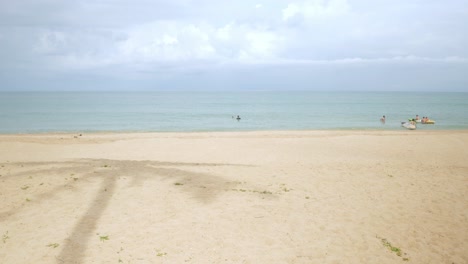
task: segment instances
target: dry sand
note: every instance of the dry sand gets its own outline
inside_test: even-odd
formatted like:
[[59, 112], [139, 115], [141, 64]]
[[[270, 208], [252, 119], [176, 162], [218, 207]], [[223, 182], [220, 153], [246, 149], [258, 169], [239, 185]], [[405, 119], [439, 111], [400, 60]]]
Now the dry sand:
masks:
[[406, 263], [468, 263], [468, 131], [309, 131], [305, 132], [258, 132], [93, 134], [0, 135], [0, 263]]

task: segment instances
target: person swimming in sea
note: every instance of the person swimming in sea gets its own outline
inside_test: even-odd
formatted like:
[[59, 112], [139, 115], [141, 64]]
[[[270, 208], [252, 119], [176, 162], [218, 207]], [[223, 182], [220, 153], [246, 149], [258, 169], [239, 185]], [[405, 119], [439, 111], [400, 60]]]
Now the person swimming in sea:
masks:
[[383, 123], [385, 123], [386, 118], [384, 114], [381, 119], [380, 117], [380, 121]]

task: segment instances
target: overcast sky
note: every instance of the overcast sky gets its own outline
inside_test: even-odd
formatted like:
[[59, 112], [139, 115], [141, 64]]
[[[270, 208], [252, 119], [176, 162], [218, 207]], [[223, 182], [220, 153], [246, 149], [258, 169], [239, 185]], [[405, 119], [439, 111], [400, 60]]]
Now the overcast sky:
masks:
[[14, 0], [0, 0], [0, 90], [20, 91], [51, 90], [355, 90], [426, 91], [468, 91], [468, 0], [300, 0], [284, 1], [156, 0]]

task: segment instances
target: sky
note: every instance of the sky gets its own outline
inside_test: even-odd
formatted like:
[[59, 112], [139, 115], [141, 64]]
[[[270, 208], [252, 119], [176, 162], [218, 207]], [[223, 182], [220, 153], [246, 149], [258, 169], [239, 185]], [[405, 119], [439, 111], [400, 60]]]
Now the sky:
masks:
[[272, 90], [367, 91], [468, 91], [468, 0], [305, 0], [277, 1], [163, 0], [0, 0], [0, 91], [81, 91], [204, 90]]

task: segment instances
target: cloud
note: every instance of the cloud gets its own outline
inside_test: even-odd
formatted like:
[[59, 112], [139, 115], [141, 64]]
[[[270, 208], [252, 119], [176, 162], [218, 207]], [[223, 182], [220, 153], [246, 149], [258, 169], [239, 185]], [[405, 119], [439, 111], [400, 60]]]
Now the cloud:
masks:
[[352, 66], [350, 67], [356, 66], [371, 65], [421, 65], [434, 63], [435, 64], [464, 64], [468, 65], [468, 58], [454, 56], [438, 58], [420, 57], [412, 55], [400, 56], [389, 57], [371, 58], [353, 57], [347, 58], [323, 60], [319, 59], [316, 60], [312, 59], [278, 59], [249, 61], [248, 64], [253, 65], [297, 66]]
[[67, 47], [68, 45], [67, 37], [64, 33], [56, 31], [47, 31], [39, 35], [38, 40], [35, 49], [37, 52], [45, 54], [52, 54], [63, 53]]
[[[388, 63], [433, 62], [446, 63], [463, 62], [468, 53], [429, 53], [425, 49], [440, 45], [453, 45], [451, 41], [433, 34], [423, 34], [431, 40], [431, 47], [419, 37], [415, 38], [415, 31], [422, 32], [422, 26], [412, 25], [404, 28], [395, 22], [390, 27], [386, 18], [377, 23], [370, 24], [364, 17], [351, 12], [351, 7], [347, 0], [305, 0], [268, 6], [269, 17], [256, 18], [254, 14], [249, 20], [232, 20], [222, 21], [211, 19], [160, 19], [134, 24], [124, 27], [91, 29], [87, 27], [44, 29], [37, 36], [34, 52], [47, 58], [50, 67], [64, 70], [69, 69], [93, 69], [114, 66], [143, 69], [161, 69], [163, 65], [184, 68], [204, 68], [208, 65], [259, 64], [287, 65], [296, 64], [318, 64], [337, 65], [367, 63]], [[104, 8], [110, 5], [106, 2], [85, 2], [81, 8], [98, 6]], [[301, 22], [301, 27], [291, 26], [291, 22]], [[127, 7], [128, 3], [121, 0], [118, 5]], [[256, 9], [267, 9], [260, 4], [255, 4]], [[181, 6], [189, 4], [181, 0], [176, 4]], [[441, 59], [447, 57], [460, 58], [451, 60]], [[412, 57], [407, 54], [417, 54]]]
[[150, 24], [144, 25], [134, 28], [129, 31], [126, 39], [117, 45], [117, 53], [113, 55], [118, 59], [124, 59], [130, 62], [151, 62], [200, 60], [208, 60], [216, 57], [216, 51], [212, 44], [211, 36], [209, 34], [213, 29], [208, 25], [204, 25], [188, 24], [186, 25], [175, 22], [156, 22]]
[[83, 68], [88, 67], [93, 68], [114, 65], [120, 65], [149, 64], [147, 65], [170, 63], [199, 63], [203, 61], [207, 63], [223, 63], [230, 60], [241, 62], [251, 60], [261, 60], [275, 58], [281, 50], [282, 38], [278, 33], [267, 29], [246, 24], [231, 22], [218, 28], [208, 23], [184, 23], [176, 21], [156, 21], [154, 22], [123, 29], [118, 34], [114, 32], [106, 32], [102, 34], [92, 34], [86, 31], [79, 31], [71, 32], [46, 30], [39, 35], [35, 46], [35, 51], [40, 54], [54, 58], [58, 68]]
[[118, 72], [118, 78], [138, 74], [145, 77], [170, 72], [176, 78], [184, 74], [215, 76], [218, 70], [235, 68], [239, 71], [272, 67], [281, 68], [286, 76], [294, 76], [294, 69], [343, 67], [378, 66], [393, 68], [432, 65], [445, 65], [449, 67], [466, 68], [468, 55], [468, 36], [465, 32], [468, 21], [466, 14], [467, 8], [463, 1], [455, 0], [450, 5], [430, 0], [424, 4], [412, 1], [394, 0], [371, 1], [323, 0], [277, 0], [267, 4], [245, 1], [231, 2], [227, 9], [225, 2], [210, 0], [191, 1], [185, 0], [163, 1], [134, 0], [89, 0], [67, 2], [56, 0], [0, 1], [0, 68], [7, 78], [14, 70], [21, 74], [40, 71], [51, 76], [63, 74], [81, 74], [85, 76], [107, 76]]
[[289, 4], [286, 8], [282, 10], [282, 18], [284, 21], [293, 20], [294, 18], [301, 17], [305, 19], [305, 20], [318, 19], [337, 16], [345, 14], [349, 11], [350, 7], [347, 0], [308, 0], [301, 2], [294, 2]]

